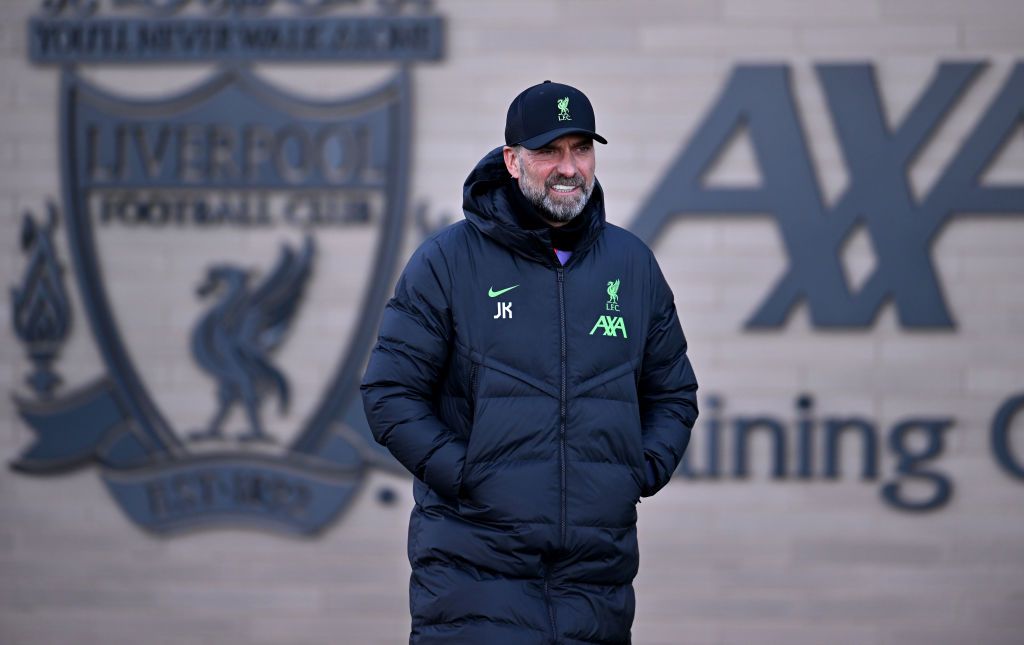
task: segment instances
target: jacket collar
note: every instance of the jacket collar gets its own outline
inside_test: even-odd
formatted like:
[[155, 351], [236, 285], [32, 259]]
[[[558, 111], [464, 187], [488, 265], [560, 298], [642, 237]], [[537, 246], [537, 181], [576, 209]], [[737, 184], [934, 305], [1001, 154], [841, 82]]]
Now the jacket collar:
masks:
[[[550, 227], [524, 228], [516, 214], [517, 200], [511, 198], [510, 190], [519, 190], [514, 179], [507, 173], [501, 146], [486, 154], [469, 175], [464, 183], [463, 204], [465, 216], [480, 232], [524, 257], [547, 264], [557, 264], [553, 251]], [[585, 226], [573, 250], [574, 256], [583, 254], [601, 234], [605, 224], [605, 214], [602, 188], [595, 178], [594, 188], [589, 201], [577, 218], [584, 218]]]

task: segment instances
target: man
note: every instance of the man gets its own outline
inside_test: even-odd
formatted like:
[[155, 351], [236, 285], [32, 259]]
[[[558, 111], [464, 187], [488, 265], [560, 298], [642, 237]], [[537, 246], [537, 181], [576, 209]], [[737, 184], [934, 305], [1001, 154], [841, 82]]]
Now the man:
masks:
[[464, 185], [465, 220], [435, 233], [412, 256], [388, 304], [362, 386], [365, 410], [375, 437], [416, 477], [408, 549], [411, 566], [412, 643], [491, 645], [629, 643], [634, 610], [632, 581], [638, 570], [635, 503], [664, 487], [681, 458], [697, 415], [695, 379], [670, 291], [649, 249], [630, 233], [605, 222], [603, 192], [595, 177], [594, 140], [603, 144], [589, 100], [576, 88], [546, 81], [520, 93], [508, 110], [504, 147], [495, 148], [474, 168]]

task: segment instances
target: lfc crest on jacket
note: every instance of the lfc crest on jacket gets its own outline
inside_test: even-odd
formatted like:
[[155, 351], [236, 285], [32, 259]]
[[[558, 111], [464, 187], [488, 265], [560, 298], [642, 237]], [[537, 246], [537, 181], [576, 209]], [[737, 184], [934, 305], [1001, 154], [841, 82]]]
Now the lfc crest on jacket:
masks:
[[[15, 394], [20, 414], [35, 436], [12, 467], [41, 475], [95, 464], [107, 488], [133, 522], [156, 533], [209, 524], [255, 525], [311, 534], [338, 515], [359, 488], [368, 467], [395, 468], [368, 435], [358, 396], [358, 381], [395, 268], [406, 223], [410, 115], [410, 67], [403, 63], [352, 89], [340, 84], [331, 98], [309, 99], [239, 64], [226, 65], [175, 91], [133, 95], [121, 84], [99, 82], [68, 66], [60, 74], [60, 107], [62, 205], [52, 205], [46, 221], [26, 213], [21, 246], [28, 259], [22, 283], [12, 291], [16, 331], [35, 367], [27, 381], [31, 395]], [[90, 383], [62, 387], [55, 366], [74, 310], [87, 322], [103, 365]], [[65, 235], [71, 262], [60, 259], [57, 231]], [[236, 15], [232, 27], [243, 28], [248, 18]], [[76, 291], [81, 311], [71, 306]]]

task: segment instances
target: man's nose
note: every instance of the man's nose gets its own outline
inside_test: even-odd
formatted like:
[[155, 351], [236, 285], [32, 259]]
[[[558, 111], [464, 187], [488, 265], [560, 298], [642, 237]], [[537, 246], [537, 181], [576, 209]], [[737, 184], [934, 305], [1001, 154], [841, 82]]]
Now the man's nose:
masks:
[[561, 176], [568, 177], [576, 176], [577, 168], [574, 158], [570, 151], [561, 155], [557, 166], [557, 170]]

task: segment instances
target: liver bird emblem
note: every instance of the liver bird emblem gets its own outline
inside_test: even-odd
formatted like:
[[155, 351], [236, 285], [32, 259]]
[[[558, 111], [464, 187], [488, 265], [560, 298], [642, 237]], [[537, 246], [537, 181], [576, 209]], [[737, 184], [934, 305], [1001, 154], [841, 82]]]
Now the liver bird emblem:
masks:
[[571, 120], [571, 118], [568, 110], [569, 104], [569, 96], [563, 98], [557, 99], [556, 104], [559, 111], [558, 116], [558, 120]]
[[268, 392], [277, 395], [279, 414], [286, 414], [289, 403], [289, 386], [284, 373], [270, 362], [270, 356], [282, 343], [293, 320], [310, 277], [314, 250], [312, 239], [307, 236], [300, 254], [283, 244], [275, 268], [254, 288], [250, 287], [251, 272], [237, 266], [224, 264], [211, 266], [197, 293], [202, 297], [217, 295], [218, 299], [201, 317], [193, 331], [191, 345], [194, 358], [203, 369], [217, 380], [218, 407], [207, 428], [189, 435], [194, 440], [223, 438], [222, 424], [235, 403], [243, 404], [250, 428], [238, 439], [249, 441], [274, 441], [263, 429], [260, 417], [260, 405]]
[[618, 305], [618, 292], [620, 284], [620, 279], [615, 279], [617, 280], [607, 282], [607, 293], [609, 297], [608, 305]]

